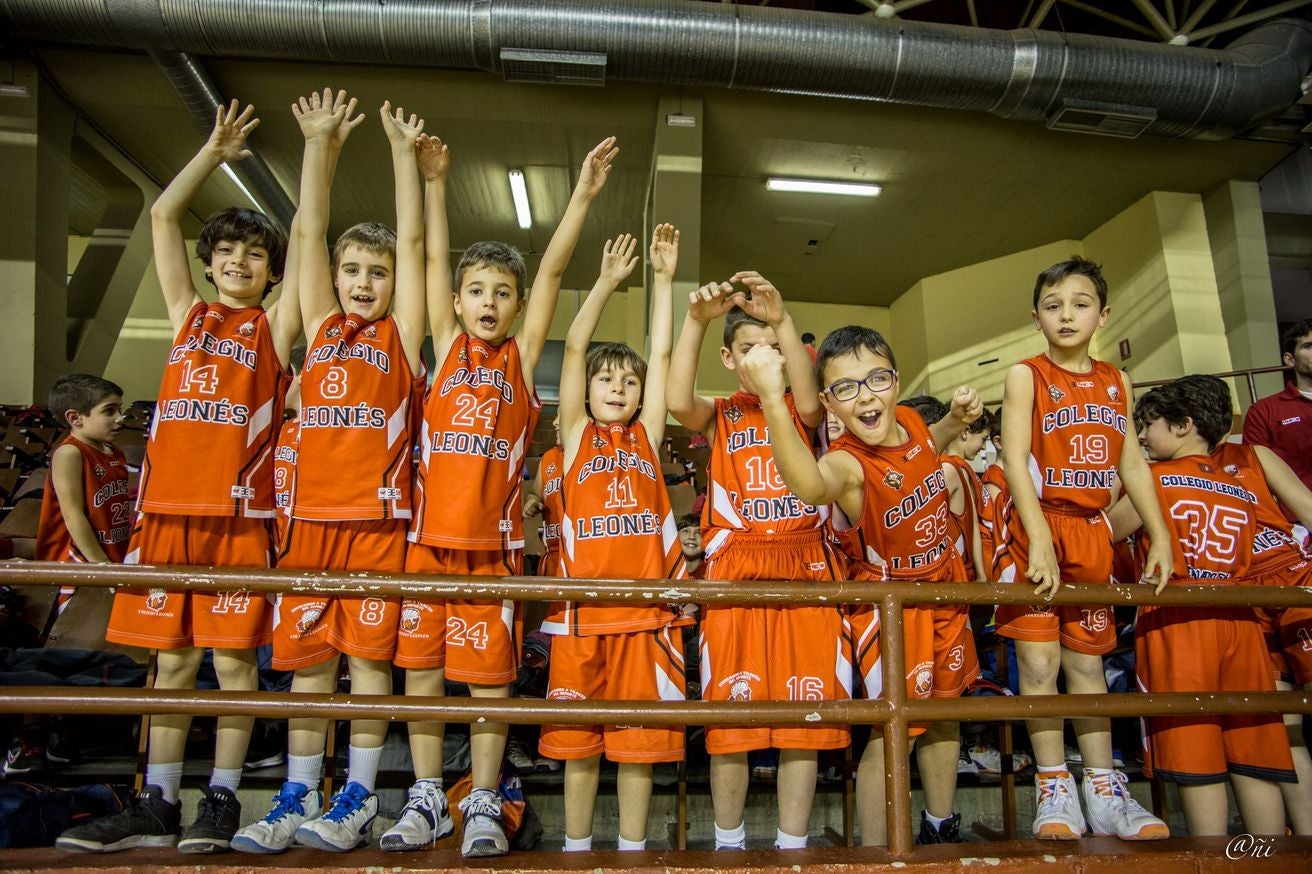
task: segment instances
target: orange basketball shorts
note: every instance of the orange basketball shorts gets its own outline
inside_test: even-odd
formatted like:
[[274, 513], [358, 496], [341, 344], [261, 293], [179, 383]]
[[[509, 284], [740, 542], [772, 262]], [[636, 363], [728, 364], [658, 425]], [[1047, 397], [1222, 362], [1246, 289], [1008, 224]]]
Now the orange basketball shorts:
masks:
[[[1264, 636], [1273, 671], [1277, 678], [1302, 685], [1312, 683], [1312, 608], [1257, 609], [1256, 613]], [[1260, 570], [1241, 582], [1252, 585], [1295, 586], [1312, 587], [1312, 560], [1300, 559], [1289, 564], [1265, 571]]]

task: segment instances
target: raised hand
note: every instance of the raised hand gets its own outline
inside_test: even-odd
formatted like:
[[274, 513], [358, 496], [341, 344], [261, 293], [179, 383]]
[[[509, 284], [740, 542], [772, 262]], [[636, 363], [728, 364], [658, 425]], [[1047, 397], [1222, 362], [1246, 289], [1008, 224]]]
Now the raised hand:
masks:
[[676, 269], [678, 257], [679, 232], [672, 224], [665, 223], [659, 225], [654, 229], [649, 250], [649, 259], [655, 276], [672, 280]]
[[259, 118], [253, 117], [254, 107], [249, 104], [239, 112], [239, 102], [235, 97], [227, 107], [222, 106], [216, 107], [215, 125], [204, 148], [222, 163], [240, 161], [250, 156], [252, 152], [244, 146], [249, 133], [260, 124]]
[[600, 193], [608, 178], [612, 168], [612, 163], [619, 151], [616, 137], [610, 135], [590, 151], [584, 160], [576, 187], [576, 191], [591, 199]]
[[976, 390], [969, 386], [962, 386], [956, 390], [952, 399], [950, 410], [951, 414], [964, 424], [969, 425], [978, 419], [983, 411], [983, 404]]
[[608, 239], [604, 247], [599, 279], [616, 288], [631, 274], [639, 259], [636, 255], [637, 239], [629, 234], [623, 234], [612, 240]]
[[446, 178], [450, 165], [450, 156], [448, 147], [443, 143], [439, 137], [426, 134], [420, 134], [415, 143], [416, 159], [420, 170], [426, 180], [433, 181]]
[[335, 133], [347, 113], [347, 105], [343, 103], [345, 92], [339, 92], [338, 98], [334, 98], [332, 89], [325, 87], [322, 93], [313, 92], [307, 97], [302, 95], [291, 107], [305, 140], [320, 139], [329, 140]]
[[723, 315], [735, 305], [733, 287], [727, 282], [711, 282], [690, 293], [688, 315], [696, 321], [707, 323]]
[[366, 118], [364, 113], [355, 114], [357, 101], [354, 97], [347, 99], [345, 90], [339, 90], [333, 102], [334, 113], [344, 106], [344, 113], [341, 121], [329, 138], [329, 144], [335, 151], [340, 151], [353, 130], [361, 124]]
[[394, 111], [389, 101], [385, 101], [379, 110], [385, 132], [389, 140], [395, 146], [403, 146], [408, 149], [413, 149], [416, 142], [423, 130], [425, 120], [412, 113], [407, 117], [402, 107], [398, 106]]
[[755, 387], [759, 396], [764, 399], [777, 399], [784, 396], [786, 389], [786, 378], [785, 373], [786, 359], [780, 351], [769, 345], [755, 345], [744, 357], [741, 365], [751, 385]]
[[755, 271], [740, 271], [730, 278], [730, 283], [741, 283], [747, 287], [746, 293], [740, 291], [733, 294], [733, 302], [749, 315], [771, 326], [776, 326], [786, 317], [786, 310], [779, 292], [770, 282]]

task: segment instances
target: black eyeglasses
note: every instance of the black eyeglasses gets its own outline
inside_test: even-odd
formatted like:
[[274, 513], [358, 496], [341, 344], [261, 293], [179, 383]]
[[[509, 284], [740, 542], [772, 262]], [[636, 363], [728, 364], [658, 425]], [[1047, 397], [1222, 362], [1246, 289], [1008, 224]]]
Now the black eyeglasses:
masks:
[[859, 395], [861, 385], [865, 386], [875, 393], [886, 391], [894, 384], [897, 374], [896, 370], [886, 369], [878, 369], [871, 371], [863, 380], [845, 379], [836, 381], [828, 386], [826, 390], [834, 400], [844, 402], [856, 399]]

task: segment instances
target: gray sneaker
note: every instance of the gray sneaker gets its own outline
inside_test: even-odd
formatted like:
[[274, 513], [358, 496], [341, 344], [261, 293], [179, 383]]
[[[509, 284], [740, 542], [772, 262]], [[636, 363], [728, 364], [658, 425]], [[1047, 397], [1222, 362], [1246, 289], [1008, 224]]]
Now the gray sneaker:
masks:
[[380, 838], [380, 849], [387, 851], [409, 851], [426, 849], [454, 832], [454, 823], [449, 813], [449, 803], [442, 789], [434, 780], [418, 780], [408, 791], [408, 799], [396, 824]]
[[490, 857], [504, 855], [509, 852], [509, 842], [501, 819], [501, 799], [496, 791], [487, 789], [474, 789], [458, 806], [464, 816], [461, 851], [464, 858]]

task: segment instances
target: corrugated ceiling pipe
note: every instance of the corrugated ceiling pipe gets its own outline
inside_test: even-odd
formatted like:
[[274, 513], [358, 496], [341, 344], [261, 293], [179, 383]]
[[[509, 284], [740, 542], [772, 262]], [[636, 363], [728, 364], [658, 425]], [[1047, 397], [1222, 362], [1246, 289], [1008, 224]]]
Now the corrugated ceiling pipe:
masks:
[[154, 47], [203, 55], [467, 69], [500, 70], [502, 48], [605, 53], [607, 79], [760, 90], [986, 111], [1009, 118], [1040, 121], [1071, 102], [1151, 108], [1156, 117], [1145, 129], [1159, 135], [1221, 139], [1240, 132], [1297, 101], [1312, 59], [1312, 23], [1294, 20], [1267, 23], [1223, 51], [1023, 29], [1011, 31], [684, 0], [451, 0], [346, 0], [0, 0], [0, 10], [20, 39], [124, 48]]
[[[213, 129], [216, 110], [224, 101], [201, 64], [187, 54], [151, 48], [150, 53], [184, 104], [194, 117], [199, 128], [207, 134]], [[289, 228], [296, 208], [258, 151], [251, 147], [252, 155], [244, 160], [232, 163], [230, 167], [271, 218], [280, 222], [284, 228]]]

